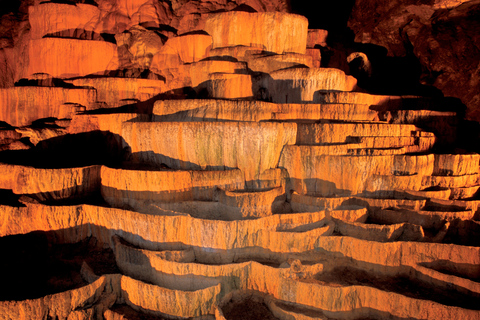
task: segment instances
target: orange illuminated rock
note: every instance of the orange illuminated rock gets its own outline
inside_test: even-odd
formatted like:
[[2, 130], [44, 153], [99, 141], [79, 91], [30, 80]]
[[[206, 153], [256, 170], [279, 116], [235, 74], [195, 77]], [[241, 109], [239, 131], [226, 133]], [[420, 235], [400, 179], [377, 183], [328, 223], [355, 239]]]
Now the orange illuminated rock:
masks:
[[285, 189], [280, 187], [269, 190], [264, 190], [252, 192], [247, 192], [240, 190], [227, 191], [221, 190], [218, 192], [216, 197], [217, 201], [225, 205], [228, 209], [229, 215], [233, 216], [237, 219], [269, 216], [281, 210], [279, 210], [285, 201]]
[[478, 194], [480, 187], [479, 185], [476, 185], [476, 186], [453, 188], [450, 189], [450, 198], [448, 199], [456, 199], [454, 200], [461, 199], [471, 199], [475, 197]]
[[91, 109], [96, 101], [96, 91], [92, 89], [77, 88], [71, 89], [56, 87], [14, 87], [8, 88], [0, 89], [0, 121], [4, 121], [15, 126], [23, 126], [28, 125], [33, 121], [38, 119], [50, 117], [63, 118], [70, 118], [76, 113], [75, 104], [83, 105], [86, 109]]
[[315, 68], [320, 68], [321, 66], [321, 53], [320, 49], [312, 48], [307, 48], [306, 51], [306, 55], [311, 57], [312, 61], [312, 67]]
[[226, 73], [214, 73], [209, 76], [209, 79], [205, 85], [209, 98], [232, 99], [253, 98], [252, 84], [252, 80], [251, 75], [246, 74]]
[[0, 188], [5, 189], [10, 189], [16, 194], [27, 194], [32, 196], [41, 201], [53, 199], [60, 199], [79, 198], [84, 197], [96, 192], [100, 185], [100, 167], [94, 166], [79, 168], [55, 169], [44, 169], [15, 165], [11, 165], [1, 164], [2, 170], [5, 174], [1, 177], [0, 184]]
[[147, 121], [151, 118], [147, 114], [125, 113], [117, 113], [115, 114], [78, 114], [73, 117], [71, 122], [67, 129], [68, 133], [73, 134], [99, 130], [102, 131], [108, 131], [118, 136], [121, 145], [121, 140], [122, 126], [124, 122], [133, 122], [138, 121], [142, 122]]
[[479, 172], [479, 165], [480, 155], [476, 154], [459, 154], [455, 155], [451, 154], [439, 154], [435, 156], [435, 164], [434, 175], [439, 175], [460, 176], [464, 175], [475, 174]]
[[[3, 319], [19, 319], [24, 318], [27, 314], [30, 319], [40, 319], [46, 316], [59, 319], [68, 319], [75, 318], [75, 311], [84, 307], [86, 303], [97, 302], [105, 291], [105, 287], [107, 283], [107, 279], [104, 276], [96, 281], [80, 288], [46, 296], [38, 299], [31, 299], [20, 301], [0, 301], [0, 317]], [[80, 313], [80, 319], [84, 316], [88, 315], [88, 313]], [[93, 318], [93, 312], [89, 315]]]
[[37, 73], [47, 73], [56, 78], [63, 78], [83, 76], [93, 74], [103, 74], [108, 70], [115, 70], [118, 66], [117, 48], [114, 44], [103, 41], [79, 40], [73, 39], [51, 38], [41, 38], [43, 39], [31, 40], [28, 46], [28, 67], [25, 73], [25, 77]]
[[170, 24], [171, 26], [177, 29], [177, 34], [184, 34], [190, 32], [203, 30], [205, 25], [205, 21], [207, 18], [208, 14], [198, 13], [191, 13], [176, 17], [173, 18]]
[[153, 56], [157, 54], [161, 49], [163, 45], [162, 39], [155, 32], [146, 29], [140, 26], [134, 26], [128, 30], [115, 36], [116, 43], [118, 47], [120, 66], [118, 67], [132, 67], [132, 65], [139, 68], [146, 69], [151, 67]]
[[28, 138], [30, 143], [36, 145], [41, 141], [57, 137], [62, 136], [66, 134], [66, 128], [41, 128], [23, 127], [15, 129], [16, 131], [21, 134], [21, 139]]
[[307, 48], [315, 48], [315, 46], [319, 46], [326, 47], [327, 45], [328, 32], [327, 30], [319, 29], [310, 29], [308, 30], [307, 41]]
[[197, 317], [211, 313], [221, 289], [220, 285], [216, 285], [207, 287], [199, 285], [197, 290], [185, 291], [169, 289], [139, 281], [126, 276], [120, 276], [120, 290], [119, 295], [132, 308], [138, 310], [145, 310], [152, 315], [168, 315], [178, 317]]
[[312, 57], [308, 55], [304, 55], [295, 53], [286, 53], [279, 55], [269, 55], [257, 57], [253, 57], [247, 60], [248, 66], [251, 70], [256, 72], [271, 73], [275, 71], [287, 68], [298, 66], [302, 66], [313, 67]]
[[396, 189], [406, 189], [419, 190], [422, 186], [422, 177], [432, 175], [434, 164], [434, 154], [426, 155], [365, 156], [327, 156], [322, 153], [316, 154], [317, 149], [306, 147], [302, 148], [296, 147], [285, 147], [278, 165], [288, 170], [293, 185], [293, 189], [299, 193], [328, 196], [339, 195], [352, 195], [367, 192], [392, 191]]
[[[236, 62], [216, 60], [208, 60], [206, 61], [202, 61], [196, 62], [191, 64], [189, 69], [192, 87], [196, 87], [205, 82], [210, 81], [215, 73], [235, 74], [235, 73], [247, 75], [247, 64], [240, 62]], [[251, 82], [250, 84], [250, 92], [251, 90]]]
[[169, 168], [188, 170], [210, 170], [214, 169], [221, 170], [239, 168], [245, 175], [245, 181], [257, 180], [262, 172], [268, 169], [276, 167], [283, 147], [287, 144], [294, 144], [296, 137], [296, 125], [287, 123], [215, 122], [189, 122], [141, 123], [125, 122], [123, 128], [122, 135], [132, 152], [132, 160], [155, 165], [166, 164]]
[[118, 107], [122, 105], [131, 103], [132, 100], [143, 101], [147, 100], [163, 92], [165, 87], [165, 82], [161, 80], [141, 79], [131, 78], [99, 77], [92, 78], [80, 78], [66, 81], [76, 86], [85, 87], [94, 87], [97, 93], [96, 98], [98, 102], [106, 103], [106, 107], [113, 108]]
[[[325, 143], [332, 143], [357, 142], [355, 138], [360, 137], [369, 137], [373, 136], [378, 137], [408, 137], [410, 136], [419, 129], [413, 125], [395, 125], [397, 124], [355, 122], [347, 123], [328, 123], [305, 124], [298, 124], [297, 144], [308, 145], [313, 145]], [[390, 145], [386, 146], [381, 146], [386, 148], [391, 147], [395, 147], [395, 145]]]
[[212, 37], [204, 34], [191, 34], [170, 38], [153, 58], [152, 64], [152, 68], [159, 70], [166, 69], [180, 64], [197, 62], [207, 57], [212, 44]]
[[[364, 62], [362, 86], [379, 75], [373, 48], [330, 41], [327, 30], [308, 30], [308, 18], [288, 13], [285, 0], [182, 1], [130, 0], [96, 0], [95, 5], [36, 1], [29, 9], [23, 2], [17, 15], [4, 15], [0, 24], [0, 87], [0, 126], [0, 237], [3, 263], [15, 286], [12, 271], [21, 256], [47, 270], [38, 282], [47, 283], [54, 294], [9, 302], [10, 289], [0, 288], [0, 318], [111, 320], [150, 318], [229, 319], [262, 319], [270, 316], [282, 319], [479, 319], [480, 290], [480, 199], [480, 156], [464, 134], [475, 124], [462, 122], [463, 109], [452, 100], [429, 91], [430, 98], [407, 95], [375, 95], [366, 93], [346, 70], [356, 74], [355, 62]], [[393, 87], [375, 92], [403, 92], [404, 88]], [[453, 2], [438, 1], [433, 6], [451, 6]], [[382, 70], [398, 81], [396, 71]], [[340, 65], [342, 70], [319, 66]], [[63, 282], [73, 283], [67, 292]], [[31, 246], [34, 258], [24, 249]], [[38, 248], [48, 247], [46, 256]], [[291, 10], [301, 11], [294, 3]]]
[[469, 0], [436, 0], [434, 3], [434, 8], [437, 9], [437, 8], [442, 9], [446, 9], [455, 7], [461, 5], [462, 3], [469, 2]]
[[471, 210], [467, 211], [446, 212], [430, 211], [421, 211], [399, 210], [400, 209], [390, 210], [386, 209], [373, 212], [371, 218], [378, 222], [381, 222], [386, 224], [395, 223], [409, 222], [424, 227], [422, 228], [439, 230], [444, 225], [446, 221], [451, 221], [455, 219], [466, 219], [464, 220], [472, 219], [474, 214]]
[[65, 3], [43, 2], [43, 3], [29, 7], [29, 21], [31, 28], [31, 35], [32, 39], [40, 39], [46, 35], [50, 35], [62, 32], [62, 36], [66, 36], [64, 32], [68, 32], [73, 39], [75, 32], [92, 32], [95, 30], [100, 18], [101, 13], [97, 6], [80, 3], [74, 5]]
[[[408, 242], [383, 243], [344, 237], [320, 237], [311, 231], [279, 232], [282, 237], [274, 237], [272, 232], [257, 232], [255, 239], [249, 237], [231, 238], [228, 232], [219, 231], [234, 227], [249, 233], [258, 229], [267, 230], [290, 227], [297, 223], [305, 224], [322, 218], [322, 214], [285, 215], [279, 220], [279, 216], [241, 222], [230, 222], [208, 221], [179, 216], [175, 217], [158, 217], [138, 214], [131, 212], [90, 206], [56, 207], [30, 205], [25, 208], [15, 208], [1, 207], [9, 222], [1, 226], [2, 234], [25, 232], [32, 224], [26, 222], [34, 219], [39, 222], [37, 228], [56, 231], [60, 240], [64, 236], [69, 241], [90, 235], [87, 233], [69, 233], [65, 227], [81, 222], [88, 223], [96, 221], [95, 225], [104, 227], [87, 229], [99, 239], [109, 242], [108, 234], [121, 233], [131, 244], [153, 247], [149, 242], [174, 244], [176, 240], [183, 237], [181, 231], [188, 224], [199, 232], [185, 237], [187, 245], [192, 245], [200, 261], [210, 262], [210, 265], [173, 262], [161, 259], [156, 253], [121, 246], [117, 241], [117, 261], [126, 274], [142, 278], [160, 287], [138, 286], [133, 283], [128, 288], [136, 288], [132, 299], [125, 297], [129, 304], [142, 307], [151, 304], [142, 297], [142, 291], [156, 292], [166, 287], [170, 290], [189, 291], [216, 286], [219, 282], [205, 281], [202, 277], [221, 277], [221, 287], [225, 288], [224, 294], [242, 283], [255, 285], [256, 290], [271, 294], [277, 298], [321, 309], [338, 310], [330, 308], [329, 296], [319, 295], [326, 290], [358, 290], [365, 293], [360, 296], [363, 305], [372, 303], [373, 310], [383, 310], [383, 305], [372, 302], [371, 296], [382, 297], [386, 291], [369, 286], [331, 286], [311, 281], [298, 281], [329, 270], [335, 265], [313, 265], [302, 267], [297, 263], [294, 268], [274, 268], [253, 262], [228, 266], [211, 265], [212, 261], [221, 261], [225, 263], [231, 259], [242, 259], [241, 251], [229, 256], [213, 254], [212, 249], [225, 247], [240, 248], [253, 241], [262, 247], [285, 252], [292, 250], [291, 244], [295, 243], [295, 248], [311, 248], [312, 244], [304, 238], [317, 239], [313, 246], [333, 254], [340, 253], [351, 259], [349, 264], [360, 268], [364, 262], [377, 266], [373, 270], [382, 276], [407, 275], [416, 263], [428, 264], [438, 260], [447, 259], [460, 268], [456, 271], [472, 276], [478, 271], [474, 268], [460, 266], [478, 265], [478, 248], [463, 246]], [[477, 311], [455, 307], [447, 307], [436, 302], [419, 302], [426, 303], [448, 317], [462, 316], [468, 319], [476, 317]], [[418, 311], [406, 307], [416, 300], [400, 294], [388, 293], [388, 298], [393, 294], [402, 306], [397, 315], [406, 316], [418, 316]], [[295, 296], [278, 290], [279, 281], [287, 281], [282, 287], [300, 286]], [[439, 273], [420, 269], [435, 283], [446, 277]], [[452, 280], [456, 287], [476, 290], [476, 286], [464, 281]], [[188, 273], [197, 281], [177, 281], [173, 275], [184, 276]], [[272, 253], [257, 251], [250, 255], [273, 257]], [[207, 239], [214, 239], [213, 247], [202, 250]], [[143, 229], [144, 238], [135, 237], [131, 231]], [[248, 273], [239, 273], [246, 265], [253, 268]], [[143, 271], [153, 266], [156, 272], [152, 273]], [[228, 281], [234, 274], [238, 278], [232, 282]], [[311, 294], [319, 294], [318, 298], [311, 300]], [[158, 226], [163, 226], [164, 232], [158, 233]], [[211, 301], [206, 297], [197, 301]], [[123, 217], [122, 222], [112, 217]], [[309, 292], [308, 297], [298, 292]], [[368, 254], [373, 248], [375, 255]], [[270, 276], [264, 276], [267, 269]], [[183, 308], [182, 303], [175, 308]], [[177, 311], [167, 311], [178, 315]], [[219, 234], [226, 236], [218, 239]], [[369, 293], [362, 290], [374, 290]], [[156, 306], [148, 310], [157, 310]], [[212, 230], [210, 225], [217, 225]], [[125, 277], [127, 283], [131, 278]], [[184, 293], [178, 292], [182, 297]], [[123, 287], [128, 292], [127, 286]]]
[[229, 57], [237, 59], [238, 61], [242, 61], [246, 62], [250, 60], [260, 56], [263, 54], [264, 50], [260, 48], [253, 46], [238, 45], [234, 46], [224, 47], [212, 48], [210, 51], [210, 57]]
[[[192, 291], [174, 290], [153, 285], [118, 274], [109, 274], [98, 278], [90, 284], [80, 288], [57, 294], [49, 295], [43, 298], [20, 301], [0, 301], [0, 316], [5, 319], [21, 318], [25, 313], [36, 319], [46, 315], [60, 319], [94, 319], [96, 312], [101, 313], [115, 303], [125, 303], [135, 310], [147, 310], [146, 313], [152, 316], [158, 316], [167, 314], [171, 316], [184, 317], [196, 316], [213, 313], [213, 307], [220, 290], [219, 285]], [[84, 306], [88, 303], [95, 303], [98, 310], [89, 310]], [[175, 303], [160, 303], [166, 301], [175, 301]]]
[[[149, 273], [148, 280], [154, 283], [167, 283], [172, 286], [186, 290], [191, 290], [195, 288], [192, 281], [179, 281], [175, 279], [180, 275], [196, 276], [198, 282], [210, 283], [206, 280], [210, 278], [219, 279], [211, 283], [220, 282], [227, 292], [233, 293], [237, 290], [255, 290], [269, 294], [276, 298], [289, 302], [314, 307], [318, 310], [328, 310], [329, 315], [333, 316], [336, 311], [343, 311], [357, 309], [352, 306], [344, 305], [340, 307], [335, 307], [330, 295], [320, 295], [326, 290], [334, 292], [338, 290], [357, 290], [358, 298], [363, 303], [371, 304], [374, 310], [381, 309], [380, 304], [370, 299], [370, 293], [364, 291], [373, 290], [376, 298], [381, 297], [386, 299], [393, 296], [398, 299], [397, 303], [406, 307], [411, 303], [423, 304], [422, 302], [405, 296], [386, 292], [371, 287], [357, 286], [331, 286], [324, 282], [310, 282], [306, 279], [312, 278], [316, 274], [321, 274], [331, 268], [326, 264], [302, 265], [298, 260], [292, 263], [290, 268], [276, 268], [267, 266], [254, 262], [218, 266], [195, 263], [181, 263], [162, 259], [154, 252], [135, 249], [117, 242], [116, 251], [117, 259], [123, 271], [137, 277], [146, 273], [146, 269], [153, 268], [157, 272]], [[468, 317], [475, 317], [475, 311], [457, 308], [445, 308], [437, 303], [433, 303], [434, 308], [448, 316], [456, 314]], [[289, 296], [285, 291], [278, 289], [279, 283], [289, 287], [295, 287], [297, 294]], [[416, 308], [403, 309], [397, 314], [417, 316], [418, 312]], [[409, 267], [436, 278], [442, 277], [433, 272], [429, 272], [420, 266]], [[408, 269], [394, 268], [397, 272], [406, 273]], [[309, 295], [298, 294], [304, 290], [308, 290]], [[319, 294], [315, 300], [307, 299], [313, 295]], [[469, 285], [458, 283], [460, 288]], [[145, 261], [142, 263], [131, 263], [134, 261]], [[478, 292], [478, 285], [473, 289]], [[433, 302], [427, 302], [430, 307]]]
[[[217, 120], [251, 121], [274, 120], [296, 120], [300, 119], [311, 120], [323, 119], [328, 120], [346, 120], [353, 121], [358, 120], [375, 121], [379, 120], [378, 113], [370, 109], [369, 105], [333, 104], [278, 104], [255, 100], [251, 101], [212, 99], [194, 99], [190, 100], [160, 100], [155, 102], [153, 112], [157, 120], [166, 121], [180, 121]], [[405, 137], [411, 139], [415, 137]], [[379, 124], [373, 124], [375, 127]]]
[[356, 84], [356, 79], [350, 76], [345, 75], [343, 71], [337, 69], [321, 68], [317, 69], [303, 68], [292, 68], [273, 72], [263, 80], [261, 86], [267, 89], [268, 98], [277, 103], [292, 103], [313, 102], [317, 101], [317, 92], [324, 90], [347, 91], [352, 91]]
[[242, 172], [238, 170], [212, 171], [150, 171], [110, 169], [112, 168], [102, 167], [101, 175], [102, 177], [102, 194], [106, 201], [112, 205], [118, 207], [122, 207], [128, 204], [133, 207], [139, 202], [170, 202], [196, 200], [212, 201], [216, 192], [216, 188], [221, 187], [228, 190], [244, 189], [245, 184]]
[[423, 178], [422, 185], [426, 188], [431, 187], [454, 188], [466, 187], [470, 187], [478, 185], [479, 181], [479, 174], [466, 174], [468, 175], [452, 176], [426, 176]]
[[308, 28], [308, 23], [307, 19], [301, 16], [279, 12], [251, 13], [236, 11], [238, 12], [228, 12], [209, 15], [205, 24], [205, 31], [213, 37], [213, 48], [237, 46], [240, 45], [257, 47], [267, 51], [281, 54], [289, 52], [305, 54]]
[[401, 104], [401, 96], [374, 95], [365, 93], [355, 92], [348, 92], [324, 91], [318, 93], [318, 103], [343, 103], [356, 104], [379, 105], [390, 105], [397, 106]]

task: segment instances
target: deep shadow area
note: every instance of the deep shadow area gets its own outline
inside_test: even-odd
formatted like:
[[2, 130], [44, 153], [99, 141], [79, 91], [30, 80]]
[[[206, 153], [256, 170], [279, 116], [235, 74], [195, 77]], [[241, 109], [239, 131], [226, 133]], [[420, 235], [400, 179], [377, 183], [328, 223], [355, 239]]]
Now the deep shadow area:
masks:
[[443, 273], [449, 275], [451, 275], [477, 282], [480, 282], [480, 269], [477, 265], [476, 268], [471, 268], [474, 266], [467, 264], [457, 264], [447, 260], [435, 260], [435, 261], [420, 263], [421, 266]]
[[100, 248], [95, 238], [91, 237], [74, 244], [61, 244], [55, 243], [55, 233], [37, 231], [26, 234], [0, 237], [0, 253], [2, 257], [0, 264], [0, 272], [5, 276], [0, 287], [0, 301], [32, 299], [81, 287], [88, 284], [80, 275], [81, 266], [84, 261], [91, 267], [96, 274], [104, 274], [119, 273], [112, 250]]
[[227, 320], [236, 320], [253, 319], [272, 320], [276, 320], [279, 318], [276, 318], [265, 304], [264, 302], [260, 302], [253, 299], [248, 298], [244, 300], [239, 302], [232, 302], [228, 304], [222, 308], [224, 315]]
[[155, 316], [140, 312], [135, 310], [129, 306], [125, 304], [114, 304], [110, 309], [114, 314], [121, 316], [117, 319], [130, 320], [166, 320], [170, 318], [163, 317], [159, 316]]
[[116, 40], [114, 34], [104, 33], [97, 33], [91, 30], [77, 29], [68, 29], [60, 31], [54, 33], [50, 33], [43, 36], [43, 38], [62, 38], [67, 39], [86, 40], [103, 41], [112, 43], [116, 45]]
[[22, 202], [18, 201], [20, 200], [20, 196], [13, 193], [11, 190], [7, 189], [0, 189], [0, 205], [3, 205], [15, 207], [23, 207], [25, 206]]
[[341, 30], [346, 27], [348, 19], [352, 10], [355, 0], [331, 1], [320, 1], [298, 0], [290, 2], [291, 12], [305, 16], [309, 22], [308, 29], [325, 29], [331, 31], [336, 31]]
[[316, 274], [315, 279], [323, 284], [335, 286], [346, 286], [359, 285], [377, 288], [384, 291], [395, 292], [416, 299], [431, 300], [449, 306], [457, 306], [468, 309], [476, 310], [480, 310], [480, 306], [478, 303], [478, 297], [467, 295], [453, 290], [447, 291], [424, 282], [417, 280], [413, 280], [404, 275], [400, 275], [395, 277], [391, 277], [371, 274], [362, 270], [351, 267], [343, 266], [333, 267], [332, 271]]
[[68, 89], [76, 88], [76, 86], [72, 84], [68, 83], [67, 83], [61, 79], [52, 77], [47, 76], [46, 74], [45, 79], [29, 79], [23, 78], [14, 83], [15, 87], [29, 86], [55, 87], [70, 88]]
[[8, 150], [0, 152], [0, 162], [10, 164], [14, 164], [30, 166], [40, 168], [64, 168], [79, 167], [100, 164], [111, 166], [119, 166], [125, 157], [128, 149], [124, 148], [124, 141], [120, 136], [107, 131], [96, 131], [74, 134], [70, 134], [45, 140], [41, 142], [31, 149], [27, 150]]
[[[371, 64], [371, 75], [361, 72], [361, 68], [357, 64], [360, 62], [354, 60], [350, 65], [351, 74], [357, 78], [359, 86], [370, 93], [375, 94], [403, 95], [408, 94], [435, 97], [443, 97], [442, 91], [434, 87], [421, 84], [422, 66], [419, 60], [412, 52], [408, 52], [406, 56], [402, 57], [392, 57], [387, 55], [388, 51], [385, 47], [372, 44], [352, 43], [352, 50], [358, 52], [362, 52], [366, 54]], [[345, 41], [345, 38], [339, 40]]]

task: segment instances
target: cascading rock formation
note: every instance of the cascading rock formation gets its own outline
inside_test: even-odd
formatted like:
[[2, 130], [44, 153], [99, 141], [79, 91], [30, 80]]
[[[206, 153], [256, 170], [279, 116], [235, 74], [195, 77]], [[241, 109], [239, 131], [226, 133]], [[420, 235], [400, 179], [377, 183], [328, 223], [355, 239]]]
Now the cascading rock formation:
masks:
[[[31, 2], [21, 36], [12, 46], [1, 49], [2, 66], [0, 97], [0, 268], [4, 280], [0, 287], [0, 319], [289, 319], [480, 319], [480, 154], [456, 147], [463, 114], [449, 98], [406, 95], [372, 95], [358, 86], [357, 79], [344, 70], [322, 67], [322, 50], [327, 47], [327, 30], [309, 29], [306, 17], [287, 12], [287, 3], [254, 0], [209, 2], [197, 1], [116, 0], [83, 3]], [[361, 59], [368, 66], [368, 56], [357, 52], [348, 59]]]

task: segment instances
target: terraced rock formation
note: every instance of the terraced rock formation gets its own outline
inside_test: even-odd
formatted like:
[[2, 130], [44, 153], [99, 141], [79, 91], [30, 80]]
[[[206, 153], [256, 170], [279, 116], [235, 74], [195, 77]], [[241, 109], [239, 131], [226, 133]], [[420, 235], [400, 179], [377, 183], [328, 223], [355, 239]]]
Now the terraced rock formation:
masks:
[[338, 69], [320, 68], [320, 46], [325, 45], [326, 30], [309, 30], [305, 17], [287, 13], [268, 1], [197, 3], [198, 2], [119, 1], [95, 5], [42, 2], [29, 7], [30, 30], [24, 35], [24, 63], [13, 64], [16, 85], [0, 90], [0, 105], [0, 227], [1, 269], [5, 278], [0, 289], [0, 319], [480, 319], [480, 189], [479, 154], [456, 148], [463, 114], [445, 99], [410, 96], [371, 95], [360, 90], [355, 78]]

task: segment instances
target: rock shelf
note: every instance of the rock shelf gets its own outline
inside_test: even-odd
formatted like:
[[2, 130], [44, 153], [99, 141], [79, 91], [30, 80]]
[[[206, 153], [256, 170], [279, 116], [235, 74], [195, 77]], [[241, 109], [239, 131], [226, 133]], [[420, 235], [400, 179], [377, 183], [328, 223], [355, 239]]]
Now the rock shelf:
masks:
[[0, 319], [108, 319], [301, 319], [480, 319], [480, 277], [480, 155], [457, 146], [463, 114], [441, 98], [370, 94], [362, 91], [356, 79], [344, 70], [321, 67], [321, 53], [328, 49], [327, 30], [308, 29], [307, 18], [281, 10], [268, 1], [215, 2], [97, 1], [99, 5], [38, 2], [28, 8], [30, 28], [20, 49], [24, 62], [11, 64], [17, 86], [0, 88], [0, 244], [4, 253], [0, 269], [9, 280], [0, 289]]

